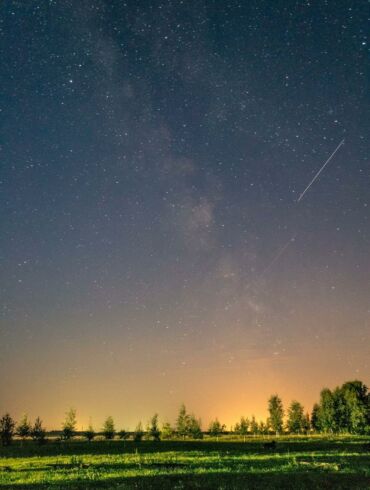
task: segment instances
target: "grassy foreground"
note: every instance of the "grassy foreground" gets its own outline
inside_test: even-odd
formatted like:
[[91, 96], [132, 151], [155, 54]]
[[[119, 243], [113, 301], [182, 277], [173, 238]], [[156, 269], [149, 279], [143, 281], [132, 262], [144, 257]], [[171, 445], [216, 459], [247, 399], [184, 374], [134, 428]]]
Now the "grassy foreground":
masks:
[[369, 438], [353, 437], [278, 437], [276, 449], [265, 449], [263, 438], [249, 438], [246, 442], [234, 441], [225, 437], [218, 442], [211, 439], [200, 441], [162, 441], [158, 443], [147, 441], [136, 443], [129, 441], [95, 441], [91, 443], [76, 440], [68, 443], [49, 441], [45, 446], [38, 446], [33, 443], [17, 441], [7, 448], [0, 448], [0, 488], [33, 489], [89, 489], [96, 488], [183, 489], [187, 488], [226, 489], [280, 488], [289, 489], [370, 489], [370, 465]]

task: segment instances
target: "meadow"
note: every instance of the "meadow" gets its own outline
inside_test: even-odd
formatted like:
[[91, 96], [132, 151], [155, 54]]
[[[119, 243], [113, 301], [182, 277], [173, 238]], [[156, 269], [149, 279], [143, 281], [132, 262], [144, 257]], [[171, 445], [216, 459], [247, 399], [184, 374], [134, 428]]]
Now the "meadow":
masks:
[[91, 489], [95, 488], [142, 489], [181, 489], [194, 488], [217, 489], [277, 489], [370, 489], [370, 462], [369, 437], [357, 436], [281, 436], [275, 439], [277, 443], [275, 448], [265, 447], [266, 442], [271, 441], [271, 437], [249, 437], [245, 441], [224, 435], [218, 440], [208, 437], [200, 441], [187, 440], [145, 441], [140, 442], [116, 440], [111, 441], [99, 440], [89, 442], [77, 439], [70, 441], [48, 440], [47, 444], [41, 446], [31, 441], [15, 440], [10, 447], [0, 447], [0, 488], [29, 489]]

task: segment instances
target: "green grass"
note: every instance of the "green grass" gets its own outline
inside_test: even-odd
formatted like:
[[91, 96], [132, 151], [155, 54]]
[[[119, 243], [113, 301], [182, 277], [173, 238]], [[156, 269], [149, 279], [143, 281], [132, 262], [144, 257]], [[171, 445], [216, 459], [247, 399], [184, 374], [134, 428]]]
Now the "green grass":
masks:
[[116, 441], [96, 441], [89, 443], [82, 441], [63, 442], [49, 441], [45, 446], [38, 446], [31, 442], [16, 441], [12, 446], [0, 449], [0, 488], [31, 489], [89, 489], [96, 488], [183, 489], [187, 488], [232, 489], [274, 488], [295, 489], [370, 489], [370, 455], [367, 446], [369, 439], [358, 437], [279, 437], [276, 450], [266, 450], [263, 446], [264, 438], [249, 438], [245, 443], [225, 437], [218, 442], [208, 438], [202, 441], [163, 441], [158, 443], [146, 441], [140, 443]]

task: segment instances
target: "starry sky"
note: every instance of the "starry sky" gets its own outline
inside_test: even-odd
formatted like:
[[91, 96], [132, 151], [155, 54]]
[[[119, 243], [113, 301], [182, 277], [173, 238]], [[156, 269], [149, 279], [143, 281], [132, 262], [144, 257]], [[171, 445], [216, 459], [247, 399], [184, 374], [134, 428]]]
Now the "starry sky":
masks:
[[[243, 415], [266, 416], [267, 398], [277, 391], [286, 405], [295, 397], [310, 410], [321, 388], [357, 378], [370, 383], [370, 179], [368, 150], [366, 1], [234, 0], [143, 1], [95, 0], [3, 0], [0, 5], [0, 275], [1, 279], [0, 410], [41, 416], [48, 427], [59, 427], [65, 411], [74, 405], [81, 426], [91, 417], [97, 428], [106, 415], [113, 415], [119, 427], [131, 427], [158, 411], [162, 420], [173, 420], [182, 401], [205, 422], [216, 416], [229, 425]], [[299, 203], [300, 194], [343, 139], [344, 143]]]

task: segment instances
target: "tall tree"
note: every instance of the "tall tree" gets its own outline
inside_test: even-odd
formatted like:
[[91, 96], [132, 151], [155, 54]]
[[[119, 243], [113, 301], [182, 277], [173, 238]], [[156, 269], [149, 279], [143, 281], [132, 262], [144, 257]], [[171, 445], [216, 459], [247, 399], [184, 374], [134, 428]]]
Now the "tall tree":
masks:
[[209, 426], [208, 431], [210, 435], [217, 438], [218, 439], [221, 434], [225, 432], [226, 427], [225, 424], [221, 424], [217, 417], [216, 419], [210, 422]]
[[235, 425], [234, 430], [235, 433], [238, 434], [243, 437], [244, 442], [245, 442], [249, 427], [250, 423], [248, 419], [242, 416], [240, 419], [240, 421]]
[[143, 426], [142, 425], [141, 420], [137, 425], [134, 432], [133, 436], [133, 440], [136, 442], [141, 442], [144, 436]]
[[298, 401], [294, 400], [291, 403], [288, 409], [287, 417], [287, 427], [289, 432], [297, 434], [303, 432], [305, 428], [305, 421], [306, 421], [303, 407]]
[[331, 391], [326, 388], [321, 391], [319, 404], [314, 406], [314, 408], [311, 419], [312, 426], [314, 430], [318, 429], [324, 432], [329, 432], [356, 433], [361, 434], [370, 431], [370, 398], [367, 387], [360, 381], [356, 380], [347, 382]]
[[321, 431], [326, 432], [336, 432], [335, 402], [333, 394], [330, 389], [324, 388], [320, 394], [320, 399], [318, 415], [318, 423]]
[[269, 420], [265, 421], [267, 422], [260, 421], [258, 425], [258, 433], [262, 435], [267, 435], [269, 432]]
[[187, 417], [187, 421], [186, 434], [193, 438], [194, 439], [202, 439], [203, 437], [203, 433], [201, 427], [201, 420], [196, 418], [193, 414], [192, 414]]
[[84, 434], [87, 440], [90, 442], [94, 439], [96, 434], [91, 421], [90, 421], [87, 429]]
[[161, 432], [159, 428], [158, 419], [158, 414], [154, 414], [152, 418], [150, 420], [148, 427], [148, 432], [149, 436], [153, 438], [153, 440], [158, 441], [160, 441], [160, 438]]
[[277, 435], [282, 432], [283, 428], [283, 423], [284, 411], [282, 401], [278, 395], [272, 395], [269, 400], [268, 403], [269, 418], [268, 423], [272, 429]]
[[319, 413], [320, 411], [320, 407], [318, 403], [315, 403], [312, 410], [310, 424], [313, 430], [313, 431], [318, 432], [320, 429], [320, 422], [319, 417], [320, 417]]
[[24, 440], [25, 439], [29, 436], [30, 436], [31, 430], [31, 424], [28, 418], [27, 414], [24, 414], [19, 423], [16, 429], [16, 434]]
[[70, 439], [75, 435], [76, 431], [77, 422], [76, 415], [76, 411], [74, 408], [70, 408], [66, 413], [65, 415], [65, 419], [62, 424], [62, 437], [65, 441]]
[[303, 428], [303, 432], [306, 434], [308, 434], [309, 433], [311, 429], [311, 425], [310, 416], [308, 412], [306, 412], [304, 420]]
[[112, 416], [108, 416], [104, 422], [102, 430], [102, 432], [104, 436], [107, 440], [110, 440], [114, 438], [115, 432], [115, 428], [114, 421]]
[[185, 438], [188, 432], [189, 419], [189, 415], [187, 413], [186, 408], [184, 404], [183, 403], [180, 407], [178, 415], [176, 422], [176, 428], [177, 434], [181, 437]]
[[40, 445], [45, 443], [46, 441], [46, 431], [44, 427], [43, 428], [42, 420], [38, 417], [37, 417], [32, 428], [31, 432], [32, 438], [40, 444]]
[[365, 431], [367, 414], [367, 388], [361, 381], [350, 381], [335, 389], [333, 395], [334, 399], [335, 411], [336, 428], [339, 432], [362, 433]]
[[259, 427], [254, 415], [253, 415], [250, 422], [250, 430], [252, 434], [254, 436], [258, 434]]
[[7, 446], [11, 444], [14, 435], [15, 427], [15, 422], [12, 418], [9, 413], [6, 413], [0, 420], [0, 436], [2, 443], [3, 446]]
[[174, 430], [173, 428], [169, 422], [165, 422], [164, 424], [163, 422], [161, 434], [163, 439], [170, 439], [172, 438], [174, 434]]

